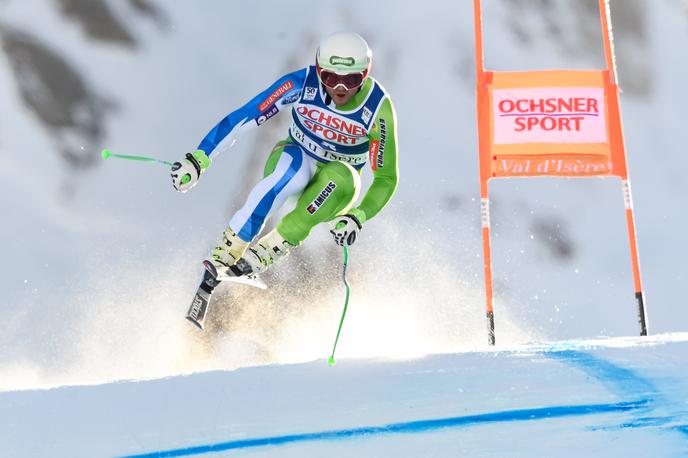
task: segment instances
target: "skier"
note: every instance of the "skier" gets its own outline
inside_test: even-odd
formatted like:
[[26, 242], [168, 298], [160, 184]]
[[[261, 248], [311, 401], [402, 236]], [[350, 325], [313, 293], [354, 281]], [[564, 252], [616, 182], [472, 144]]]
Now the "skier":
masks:
[[[222, 119], [206, 136], [195, 151], [173, 165], [171, 173], [174, 188], [181, 193], [192, 188], [211, 164], [211, 158], [221, 142], [233, 143], [240, 132], [262, 125], [290, 105], [292, 120], [288, 138], [277, 143], [268, 157], [263, 178], [252, 190], [244, 206], [233, 215], [217, 246], [212, 251], [211, 265], [206, 267], [231, 276], [254, 276], [263, 272], [306, 239], [313, 227], [322, 222], [331, 222], [331, 232], [337, 245], [348, 246], [354, 243], [364, 224], [378, 213], [389, 201], [396, 189], [398, 179], [396, 117], [392, 103], [385, 89], [370, 75], [372, 53], [365, 40], [356, 33], [340, 32], [327, 37], [317, 49], [315, 64], [282, 77], [243, 106]], [[269, 216], [281, 207], [292, 194], [298, 196], [296, 207], [281, 220], [274, 229], [251, 245], [262, 230]], [[359, 195], [361, 169], [369, 159], [374, 176], [373, 182], [358, 206], [352, 207]]]

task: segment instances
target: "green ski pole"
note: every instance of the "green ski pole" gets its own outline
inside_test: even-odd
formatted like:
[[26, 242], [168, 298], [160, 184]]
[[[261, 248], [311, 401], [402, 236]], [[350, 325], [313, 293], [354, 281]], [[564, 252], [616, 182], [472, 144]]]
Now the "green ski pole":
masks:
[[346, 293], [343, 311], [341, 317], [331, 356], [328, 359], [328, 364], [333, 367], [336, 363], [334, 356], [344, 320], [346, 313], [348, 305], [350, 293], [350, 286], [347, 279], [348, 251], [348, 247], [344, 245], [343, 249], [344, 253], [343, 274], [343, 279], [346, 289]]
[[171, 168], [173, 164], [170, 162], [155, 158], [151, 157], [129, 155], [117, 154], [110, 152], [108, 149], [102, 150], [102, 156], [105, 160], [111, 157], [129, 160], [146, 162], [153, 163], [157, 163], [166, 166], [167, 168]]

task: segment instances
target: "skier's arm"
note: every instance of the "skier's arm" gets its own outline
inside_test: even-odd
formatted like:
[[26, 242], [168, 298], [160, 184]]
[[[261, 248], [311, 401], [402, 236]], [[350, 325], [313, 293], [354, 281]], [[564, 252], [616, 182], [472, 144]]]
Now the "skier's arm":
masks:
[[281, 77], [268, 88], [256, 96], [240, 108], [234, 111], [221, 120], [208, 133], [199, 144], [198, 150], [203, 151], [208, 158], [212, 155], [223, 141], [229, 141], [230, 147], [239, 132], [262, 124], [275, 115], [282, 109], [296, 100], [303, 88], [307, 74], [307, 69], [305, 68]]
[[397, 138], [395, 110], [390, 99], [386, 98], [381, 107], [371, 130], [370, 164], [374, 175], [373, 181], [363, 198], [359, 206], [349, 212], [358, 218], [362, 224], [376, 215], [385, 207], [395, 192], [398, 182]]

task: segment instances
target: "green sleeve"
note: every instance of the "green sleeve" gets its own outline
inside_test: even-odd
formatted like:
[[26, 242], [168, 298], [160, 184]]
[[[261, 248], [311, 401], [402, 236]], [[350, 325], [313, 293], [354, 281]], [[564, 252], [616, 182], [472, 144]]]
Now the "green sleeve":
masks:
[[380, 212], [387, 204], [395, 192], [398, 184], [397, 137], [396, 124], [396, 114], [391, 100], [387, 96], [379, 110], [371, 131], [371, 152], [370, 163], [374, 176], [372, 184], [365, 194], [359, 206], [352, 212], [363, 222], [372, 218]]

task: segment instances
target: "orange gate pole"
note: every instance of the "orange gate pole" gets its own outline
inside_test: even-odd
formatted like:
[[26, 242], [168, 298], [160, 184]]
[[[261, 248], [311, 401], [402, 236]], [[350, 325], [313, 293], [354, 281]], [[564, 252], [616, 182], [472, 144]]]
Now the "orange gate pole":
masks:
[[488, 331], [488, 343], [494, 346], [496, 341], [495, 334], [495, 328], [493, 304], [493, 294], [491, 260], [490, 231], [489, 206], [489, 199], [486, 181], [481, 184], [481, 219], [483, 246], [484, 271], [486, 304], [486, 312]]
[[[489, 345], [495, 345], [495, 328], [493, 304], [490, 234], [489, 201], [488, 185], [489, 173], [489, 164], [484, 163], [484, 156], [488, 148], [489, 140], [486, 136], [486, 119], [479, 119], [478, 122], [483, 124], [482, 128], [478, 126], [479, 135], [480, 177], [481, 219], [483, 246], [484, 274], [486, 305], [486, 312], [488, 331], [488, 341]], [[476, 75], [477, 92], [479, 95], [486, 82], [486, 76], [484, 68], [484, 58], [482, 34], [482, 21], [481, 0], [474, 0], [474, 16]], [[483, 103], [482, 99], [478, 96], [477, 104]]]
[[[632, 197], [631, 192], [630, 179], [628, 175], [627, 159], [624, 148], [623, 133], [621, 124], [614, 121], [610, 127], [616, 147], [614, 150], [620, 151], [623, 157], [619, 157], [614, 161], [622, 167], [618, 174], [621, 178], [625, 207], [627, 227], [629, 239], [635, 293], [638, 309], [638, 313], [641, 336], [647, 336], [647, 323], [643, 291], [640, 272], [638, 251]], [[605, 58], [610, 81], [614, 96], [610, 97], [610, 106], [619, 115], [611, 118], [615, 120], [620, 119], [617, 73], [613, 42], [613, 35], [609, 5], [609, 0], [598, 0], [603, 38]]]

